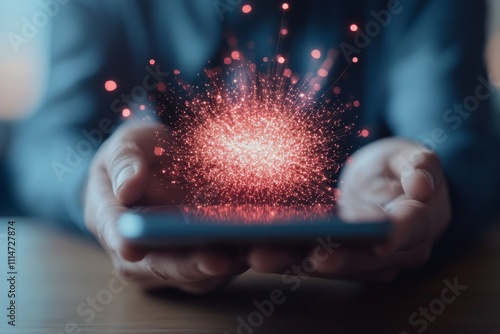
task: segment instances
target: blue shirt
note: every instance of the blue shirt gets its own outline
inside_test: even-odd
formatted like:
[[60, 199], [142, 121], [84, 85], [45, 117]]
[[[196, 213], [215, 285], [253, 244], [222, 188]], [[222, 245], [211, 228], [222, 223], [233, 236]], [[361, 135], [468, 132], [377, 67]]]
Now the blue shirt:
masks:
[[[449, 182], [454, 211], [454, 225], [469, 230], [478, 229], [500, 204], [498, 196], [500, 157], [493, 140], [486, 73], [483, 62], [485, 2], [481, 1], [429, 0], [413, 1], [384, 1], [378, 0], [352, 1], [313, 0], [309, 1], [291, 1], [284, 21], [289, 33], [282, 45], [282, 53], [289, 55], [290, 66], [295, 72], [304, 73], [312, 69], [310, 51], [335, 49], [338, 55], [330, 75], [331, 82], [340, 77], [338, 84], [342, 89], [341, 101], [360, 100], [358, 127], [369, 129], [371, 137], [360, 144], [390, 136], [397, 136], [425, 142], [441, 156]], [[10, 184], [18, 205], [24, 212], [57, 220], [82, 222], [81, 193], [91, 159], [100, 144], [112, 131], [109, 124], [119, 124], [119, 110], [125, 105], [120, 94], [137, 95], [145, 77], [154, 77], [179, 68], [186, 80], [194, 80], [208, 63], [218, 64], [229, 51], [227, 38], [235, 37], [238, 41], [237, 48], [256, 61], [275, 53], [276, 46], [267, 41], [277, 38], [282, 18], [281, 1], [254, 1], [252, 13], [243, 15], [239, 1], [203, 0], [136, 1], [132, 0], [82, 1], [74, 0], [62, 8], [52, 21], [50, 82], [44, 102], [32, 118], [15, 125], [6, 161]], [[111, 78], [119, 84], [119, 93], [111, 94], [103, 90], [103, 83]], [[145, 69], [151, 57], [157, 61], [156, 74]], [[360, 60], [342, 75], [353, 57]], [[348, 29], [354, 22], [359, 28], [357, 34]], [[255, 48], [248, 48], [248, 41], [255, 42]]]

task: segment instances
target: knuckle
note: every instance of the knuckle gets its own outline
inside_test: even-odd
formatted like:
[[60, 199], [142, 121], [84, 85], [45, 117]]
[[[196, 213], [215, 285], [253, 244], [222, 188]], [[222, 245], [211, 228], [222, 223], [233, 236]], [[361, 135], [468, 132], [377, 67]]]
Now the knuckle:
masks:
[[161, 270], [160, 271], [161, 265], [160, 260], [158, 256], [154, 255], [151, 255], [146, 257], [145, 262], [146, 269], [155, 277], [162, 280], [167, 280], [171, 278], [170, 276], [165, 273]]
[[196, 282], [201, 280], [200, 275], [197, 275], [191, 271], [187, 270], [184, 266], [178, 266], [172, 276], [177, 280], [179, 281], [188, 282]]
[[121, 144], [113, 148], [109, 154], [110, 167], [115, 168], [119, 167], [125, 164], [129, 161], [131, 157], [137, 156], [137, 148], [129, 144], [125, 145]]
[[115, 268], [116, 273], [121, 277], [127, 280], [131, 280], [135, 278], [136, 277], [134, 272], [129, 268], [125, 266], [123, 266], [119, 264], [115, 264], [114, 268]]

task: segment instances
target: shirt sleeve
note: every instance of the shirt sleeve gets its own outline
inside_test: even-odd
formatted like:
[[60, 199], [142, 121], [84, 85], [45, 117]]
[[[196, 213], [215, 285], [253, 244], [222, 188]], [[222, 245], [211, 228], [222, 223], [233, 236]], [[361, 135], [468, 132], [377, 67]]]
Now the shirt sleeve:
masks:
[[74, 221], [83, 226], [83, 217], [81, 203], [81, 192], [91, 158], [102, 142], [110, 133], [118, 117], [116, 113], [110, 110], [110, 104], [101, 104], [106, 100], [104, 96], [104, 84], [100, 78], [109, 55], [108, 48], [119, 42], [118, 24], [115, 13], [108, 11], [106, 6], [100, 6], [94, 1], [74, 1], [60, 6], [58, 12], [44, 28], [50, 32], [49, 50], [50, 56], [48, 73], [50, 73], [45, 96], [41, 105], [32, 116], [15, 124], [12, 134], [12, 141], [7, 153], [8, 167], [14, 190], [14, 195], [22, 206], [24, 213], [62, 222]]
[[403, 8], [386, 30], [382, 39], [383, 44], [378, 55], [379, 64], [371, 64], [381, 69], [378, 78], [371, 78], [374, 82], [383, 83], [385, 91], [382, 95], [385, 100], [379, 103], [380, 112], [390, 134], [418, 141], [437, 152], [443, 163], [449, 183], [454, 215], [451, 230], [465, 236], [469, 231], [477, 231], [488, 222], [500, 204], [498, 192], [499, 186], [500, 155], [493, 131], [492, 97], [493, 89], [489, 84], [483, 59], [485, 43], [485, 20], [486, 6], [484, 1], [429, 0], [416, 2], [401, 1]]

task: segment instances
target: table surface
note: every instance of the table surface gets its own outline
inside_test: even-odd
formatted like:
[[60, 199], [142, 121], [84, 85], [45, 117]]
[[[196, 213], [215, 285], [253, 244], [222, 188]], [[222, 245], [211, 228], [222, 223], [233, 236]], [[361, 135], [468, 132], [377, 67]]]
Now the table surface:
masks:
[[[466, 256], [450, 264], [439, 273], [424, 279], [402, 280], [388, 286], [366, 286], [359, 284], [325, 280], [306, 279], [295, 292], [277, 275], [262, 275], [247, 273], [238, 278], [223, 291], [207, 296], [194, 296], [172, 291], [159, 294], [145, 294], [131, 282], [116, 280], [110, 261], [99, 247], [77, 236], [53, 229], [44, 224], [19, 220], [16, 224], [16, 249], [17, 279], [16, 328], [7, 326], [5, 318], [7, 302], [4, 290], [0, 299], [0, 333], [78, 333], [138, 333], [385, 333], [418, 333], [425, 328], [424, 333], [500, 333], [500, 226], [495, 227], [485, 237], [481, 244], [468, 250]], [[282, 290], [286, 299], [281, 305], [274, 305], [272, 314], [261, 315], [254, 304], [268, 299], [275, 288]], [[452, 281], [468, 286], [453, 302], [442, 303], [442, 292], [446, 287], [445, 280]], [[432, 307], [437, 316], [429, 315], [429, 320], [418, 314], [419, 307]], [[94, 312], [85, 304], [89, 299], [101, 300]], [[0, 290], [4, 289], [6, 271], [0, 268]], [[5, 265], [5, 243], [0, 250], [0, 264]], [[238, 319], [244, 321], [247, 325], [239, 325]], [[414, 324], [410, 324], [409, 319], [413, 314]], [[444, 298], [452, 298], [448, 291]], [[6, 228], [4, 220], [0, 228]]]

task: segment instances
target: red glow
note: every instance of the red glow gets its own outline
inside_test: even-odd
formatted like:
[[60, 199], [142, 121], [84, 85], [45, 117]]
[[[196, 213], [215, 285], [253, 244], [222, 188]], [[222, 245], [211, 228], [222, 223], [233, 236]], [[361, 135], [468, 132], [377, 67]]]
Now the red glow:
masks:
[[356, 100], [353, 102], [354, 107], [356, 107], [356, 108], [360, 106], [360, 101]]
[[165, 83], [161, 82], [157, 84], [157, 90], [161, 92], [165, 91], [166, 90], [166, 86]]
[[287, 3], [283, 3], [282, 6], [283, 11], [284, 10], [288, 10], [289, 8], [289, 4]]
[[334, 205], [295, 206], [284, 206], [278, 207], [270, 205], [258, 206], [253, 205], [227, 206], [221, 206], [214, 205], [210, 206], [201, 206], [195, 208], [188, 206], [183, 207], [184, 214], [188, 216], [191, 221], [198, 222], [234, 225], [242, 225], [271, 224], [275, 225], [289, 221], [315, 222], [319, 219], [325, 219], [335, 213], [336, 209]]
[[231, 54], [231, 58], [235, 60], [239, 60], [240, 58], [240, 53], [237, 51], [233, 51]]
[[131, 114], [131, 113], [130, 109], [126, 108], [124, 110], [123, 108], [122, 115], [122, 116], [126, 118], [130, 116]]
[[352, 60], [353, 63], [357, 63], [359, 60], [359, 58], [357, 57], [353, 57]]
[[143, 111], [146, 109], [145, 105], [140, 105], [140, 110]]
[[116, 82], [112, 80], [108, 80], [107, 82], [106, 80], [104, 87], [105, 85], [105, 89], [109, 92], [113, 91], [117, 89], [117, 84]]
[[278, 63], [282, 64], [285, 63], [286, 59], [282, 56], [277, 56], [277, 59]]
[[224, 64], [229, 65], [233, 62], [232, 61], [231, 58], [227, 57], [225, 58], [224, 59]]
[[358, 31], [358, 26], [356, 24], [352, 24], [350, 27], [350, 29], [353, 33], [354, 32]]
[[316, 59], [319, 59], [321, 56], [321, 52], [318, 50], [316, 49], [311, 52], [311, 56]]
[[329, 73], [328, 71], [324, 69], [320, 69], [318, 72], [318, 76], [323, 78], [327, 77]]
[[[163, 147], [166, 186], [181, 187], [191, 193], [184, 202], [196, 205], [205, 204], [243, 204], [274, 205], [307, 203], [307, 205], [331, 203], [333, 196], [330, 184], [340, 168], [338, 161], [344, 161], [339, 144], [352, 127], [343, 125], [336, 115], [346, 109], [332, 106], [336, 103], [329, 99], [324, 106], [317, 106], [315, 92], [321, 89], [321, 84], [304, 78], [304, 83], [291, 86], [293, 72], [288, 68], [267, 76], [253, 73], [244, 64], [238, 63], [240, 71], [221, 73], [218, 79], [212, 78], [201, 90], [190, 85], [180, 83], [180, 90], [194, 93], [190, 100], [179, 100], [179, 94], [174, 90], [169, 96], [169, 101], [176, 103], [178, 123], [170, 138], [159, 138], [158, 147]], [[219, 79], [232, 72], [230, 80]], [[198, 199], [201, 191], [204, 199]]]
[[252, 11], [252, 7], [251, 6], [247, 4], [246, 6], [245, 4], [242, 8], [242, 12], [246, 14], [250, 13]]
[[341, 92], [341, 88], [337, 86], [333, 89], [334, 94], [339, 95]]
[[163, 155], [164, 151], [162, 147], [156, 147], [155, 146], [154, 153], [156, 156], [160, 156]]
[[288, 33], [288, 29], [284, 28], [281, 30], [281, 34], [283, 35], [287, 35]]
[[175, 75], [179, 75], [181, 73], [180, 70], [176, 69], [175, 68], [174, 73]]
[[365, 138], [369, 136], [369, 131], [366, 129], [365, 129], [361, 131], [361, 136]]
[[154, 59], [150, 59], [149, 64], [151, 65], [155, 65], [155, 60]]

